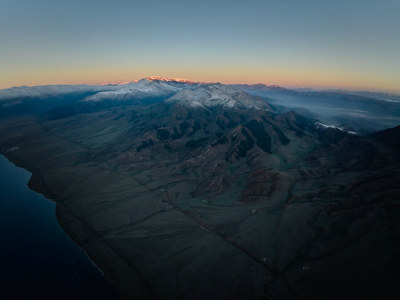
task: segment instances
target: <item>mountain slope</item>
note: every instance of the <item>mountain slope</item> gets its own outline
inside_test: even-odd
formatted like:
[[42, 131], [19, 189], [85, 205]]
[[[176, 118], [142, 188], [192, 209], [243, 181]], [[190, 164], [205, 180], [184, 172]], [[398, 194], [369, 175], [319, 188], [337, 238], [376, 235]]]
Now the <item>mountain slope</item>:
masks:
[[29, 186], [53, 199], [57, 204], [57, 215], [62, 226], [119, 288], [123, 297], [130, 299], [395, 299], [400, 293], [400, 166], [398, 158], [398, 127], [365, 136], [349, 133], [347, 128], [334, 126], [292, 111], [277, 110], [261, 99], [220, 84], [194, 84], [157, 78], [120, 86], [113, 93], [91, 100], [80, 98], [69, 104], [52, 109], [38, 119], [35, 114], [0, 121], [0, 151], [17, 164], [33, 172]]
[[201, 107], [206, 108], [222, 106], [230, 108], [247, 109], [271, 109], [267, 103], [261, 99], [249, 95], [241, 91], [232, 89], [225, 85], [219, 84], [215, 84], [211, 85], [205, 85], [192, 89], [184, 89], [165, 101], [168, 103], [177, 103], [184, 106], [191, 107]]
[[373, 138], [394, 151], [398, 154], [400, 154], [400, 126], [398, 126], [394, 128], [391, 128], [378, 132], [372, 134], [371, 137]]
[[[174, 101], [182, 101], [177, 98], [182, 96], [196, 98], [208, 99], [205, 106], [218, 105], [225, 101], [225, 105], [234, 105], [238, 107], [248, 107], [249, 102], [241, 103], [239, 98], [230, 102], [222, 99], [233, 98], [233, 93], [226, 91], [217, 95], [209, 89], [218, 86], [228, 89], [227, 85], [195, 82], [178, 78], [148, 77], [142, 80], [120, 84], [88, 85], [70, 85], [27, 87], [16, 87], [8, 89], [0, 90], [0, 118], [33, 113], [39, 114], [43, 112], [64, 105], [63, 111], [54, 112], [54, 117], [65, 116], [85, 112], [92, 112], [115, 106], [134, 105], [161, 101], [173, 96], [179, 91], [184, 90]], [[291, 90], [279, 86], [237, 84], [229, 87], [255, 96], [261, 98], [280, 112], [294, 110], [302, 114], [313, 115], [323, 123], [348, 128], [362, 134], [368, 134], [374, 131], [396, 126], [400, 123], [400, 103], [390, 99], [379, 100], [370, 97], [388, 97], [393, 95], [374, 93], [359, 93], [347, 91], [329, 91]], [[250, 104], [259, 108], [265, 108], [259, 100], [256, 105], [253, 99]], [[193, 104], [204, 106], [203, 100], [196, 100]]]
[[[400, 169], [393, 150], [372, 137], [362, 137], [331, 127], [317, 126], [314, 121], [294, 112], [281, 113], [248, 105], [248, 100], [258, 104], [257, 99], [221, 86], [193, 86], [173, 100], [108, 108], [88, 113], [81, 112], [62, 118], [33, 121], [15, 120], [11, 123], [1, 123], [0, 148], [9, 158], [36, 172], [29, 184], [37, 190], [52, 196], [57, 203], [57, 214], [62, 225], [117, 285], [125, 298], [194, 299], [257, 299], [261, 297], [276, 299], [329, 299], [390, 298], [398, 294], [398, 260], [393, 250], [398, 251], [399, 221]], [[390, 140], [391, 130], [384, 140]]]
[[167, 97], [178, 92], [181, 89], [173, 86], [172, 86], [165, 82], [159, 81], [155, 81], [147, 79], [142, 79], [142, 80], [124, 85], [120, 88], [116, 90], [112, 91], [100, 92], [87, 98], [83, 101], [93, 101], [116, 100], [127, 100], [135, 98], [148, 98]]

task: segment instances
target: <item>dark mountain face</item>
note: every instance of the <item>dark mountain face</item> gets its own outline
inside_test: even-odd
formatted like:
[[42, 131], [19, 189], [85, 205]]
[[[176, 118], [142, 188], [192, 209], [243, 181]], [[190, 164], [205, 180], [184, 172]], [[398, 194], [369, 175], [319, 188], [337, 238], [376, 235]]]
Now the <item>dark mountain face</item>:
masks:
[[[169, 163], [163, 167], [169, 169], [169, 175], [179, 177], [186, 173], [208, 179], [200, 182], [192, 192], [196, 194], [215, 194], [227, 191], [233, 185], [237, 184], [235, 173], [249, 172], [262, 161], [271, 161], [272, 165], [286, 164], [288, 159], [295, 162], [295, 153], [301, 147], [308, 148], [312, 145], [305, 145], [311, 140], [305, 132], [308, 127], [312, 128], [312, 123], [302, 118], [296, 114], [276, 115], [270, 112], [261, 110], [254, 111], [220, 108], [213, 109], [195, 108], [189, 108], [178, 105], [155, 104], [150, 109], [132, 113], [129, 120], [132, 130], [126, 136], [127, 141], [126, 148], [114, 159], [125, 168], [129, 168], [130, 164], [144, 163], [143, 167], [147, 169], [146, 163], [153, 161], [163, 161], [168, 156]], [[209, 184], [225, 173], [227, 175], [224, 180], [220, 181], [215, 188], [204, 188], [204, 184]], [[92, 156], [98, 159], [103, 159], [94, 152]], [[117, 147], [122, 147], [118, 142]]]
[[399, 155], [400, 153], [400, 126], [398, 126], [394, 128], [391, 128], [378, 132], [372, 134], [371, 136], [376, 140], [392, 150]]
[[125, 298], [194, 299], [260, 299], [359, 299], [396, 298], [399, 292], [400, 172], [397, 156], [398, 127], [363, 137], [332, 127], [317, 126], [315, 121], [296, 112], [267, 109], [246, 109], [224, 106], [194, 107], [159, 100], [152, 103], [137, 102], [111, 106], [104, 105], [91, 110], [75, 110], [73, 114], [43, 115], [39, 122], [16, 120], [11, 123], [2, 122], [0, 140], [1, 149], [18, 149], [4, 153], [12, 160], [29, 163], [33, 170], [39, 170], [30, 185], [44, 193], [50, 188], [57, 204], [57, 211], [61, 224], [87, 251], [117, 285]]

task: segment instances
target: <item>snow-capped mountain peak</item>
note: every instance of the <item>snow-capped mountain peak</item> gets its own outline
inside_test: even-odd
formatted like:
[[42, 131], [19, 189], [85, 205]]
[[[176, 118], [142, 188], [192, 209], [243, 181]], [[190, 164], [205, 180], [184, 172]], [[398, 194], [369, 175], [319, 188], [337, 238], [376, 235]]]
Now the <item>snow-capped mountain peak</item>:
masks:
[[140, 79], [142, 80], [121, 85], [117, 89], [110, 91], [106, 91], [97, 93], [84, 99], [84, 101], [90, 101], [113, 100], [124, 100], [132, 98], [162, 97], [168, 97], [176, 93], [181, 90], [180, 88], [170, 85], [166, 82], [154, 81], [147, 79]]
[[165, 101], [168, 103], [177, 103], [183, 106], [192, 107], [199, 107], [208, 108], [222, 106], [241, 109], [269, 109], [268, 105], [265, 101], [238, 90], [233, 89], [225, 85], [217, 83], [219, 84], [205, 85], [192, 89], [184, 89], [174, 95]]
[[172, 78], [157, 76], [152, 76], [144, 78], [151, 81], [158, 81], [171, 82], [175, 82], [189, 84], [194, 84], [198, 82], [194, 82], [187, 79], [181, 78]]

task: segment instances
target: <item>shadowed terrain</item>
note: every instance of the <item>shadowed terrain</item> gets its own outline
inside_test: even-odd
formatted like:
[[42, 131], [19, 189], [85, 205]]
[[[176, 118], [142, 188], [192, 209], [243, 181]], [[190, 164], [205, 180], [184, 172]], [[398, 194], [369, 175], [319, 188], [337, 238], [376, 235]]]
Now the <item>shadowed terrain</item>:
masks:
[[57, 108], [38, 116], [22, 116], [0, 122], [0, 149], [10, 160], [34, 173], [29, 186], [56, 201], [59, 221], [66, 231], [91, 257], [117, 286], [124, 298], [131, 299], [394, 299], [399, 296], [400, 175], [398, 141], [399, 127], [365, 136], [358, 136], [339, 129], [316, 126], [315, 121], [295, 112], [280, 112], [267, 105], [264, 109], [244, 109], [232, 107], [190, 107], [171, 102], [139, 100], [128, 104], [89, 110], [75, 109], [73, 114], [59, 114]]

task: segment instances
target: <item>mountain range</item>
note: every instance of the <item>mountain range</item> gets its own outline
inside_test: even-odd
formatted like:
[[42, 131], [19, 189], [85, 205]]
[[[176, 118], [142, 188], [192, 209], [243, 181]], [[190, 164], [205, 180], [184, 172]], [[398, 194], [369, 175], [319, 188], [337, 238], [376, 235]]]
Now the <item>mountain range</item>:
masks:
[[153, 77], [122, 85], [35, 87], [0, 91], [0, 150], [10, 160], [34, 173], [28, 185], [57, 203], [57, 216], [64, 229], [88, 254], [118, 288], [124, 299], [395, 299], [400, 296], [400, 223], [399, 104], [349, 93], [326, 91], [299, 91], [264, 85], [229, 85]]
[[[146, 103], [161, 101], [176, 94], [182, 90], [181, 94], [190, 93], [195, 89], [200, 88], [194, 93], [198, 93], [205, 88], [216, 83], [195, 82], [180, 78], [174, 79], [159, 77], [150, 77], [137, 81], [120, 84], [43, 86], [31, 87], [16, 87], [0, 91], [0, 117], [11, 116], [18, 114], [25, 110], [32, 112], [47, 112], [50, 108], [63, 106], [66, 111], [90, 111], [106, 107], [124, 105], [124, 101]], [[346, 91], [341, 90], [335, 91], [321, 91], [288, 89], [274, 85], [270, 86], [263, 84], [248, 85], [244, 84], [228, 85], [218, 84], [222, 87], [228, 87], [261, 98], [270, 105], [274, 105], [276, 109], [280, 108], [283, 111], [293, 110], [307, 116], [311, 116], [325, 123], [343, 127], [348, 127], [361, 134], [365, 134], [395, 126], [400, 123], [400, 101], [395, 100], [399, 97], [392, 94]]]

